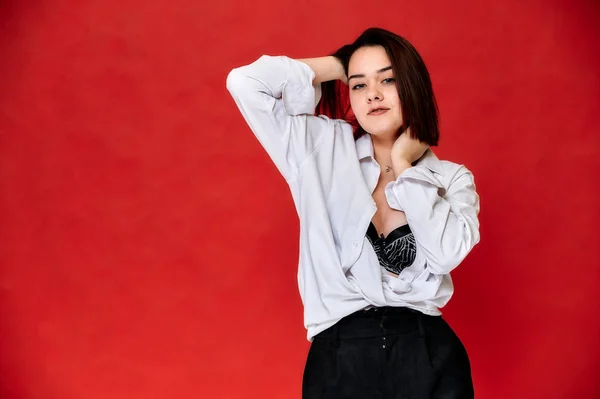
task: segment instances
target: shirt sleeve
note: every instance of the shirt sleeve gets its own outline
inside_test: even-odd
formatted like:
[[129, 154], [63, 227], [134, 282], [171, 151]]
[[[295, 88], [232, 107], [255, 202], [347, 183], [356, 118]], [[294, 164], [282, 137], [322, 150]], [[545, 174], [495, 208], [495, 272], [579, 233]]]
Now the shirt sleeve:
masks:
[[451, 180], [449, 187], [445, 190], [430, 170], [417, 166], [405, 170], [395, 181], [388, 183], [385, 189], [386, 198], [391, 208], [405, 212], [406, 217], [418, 245], [424, 250], [428, 268], [432, 274], [446, 274], [459, 265], [480, 239], [478, 214], [480, 208], [473, 175], [466, 167], [460, 166]]
[[329, 119], [323, 116], [319, 117], [313, 116], [314, 110], [320, 98], [320, 85], [313, 86], [314, 72], [307, 64], [284, 56], [275, 57], [264, 55], [254, 63], [234, 69], [228, 74], [226, 85], [246, 122], [287, 182], [294, 179], [304, 161], [312, 155], [322, 141], [323, 136], [322, 132], [329, 126]]

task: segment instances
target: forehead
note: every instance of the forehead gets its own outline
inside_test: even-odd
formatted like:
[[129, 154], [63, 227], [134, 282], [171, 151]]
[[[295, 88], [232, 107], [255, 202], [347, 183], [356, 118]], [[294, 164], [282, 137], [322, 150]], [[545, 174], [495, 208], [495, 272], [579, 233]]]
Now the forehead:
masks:
[[370, 46], [368, 47], [362, 47], [354, 52], [350, 59], [348, 67], [348, 75], [359, 74], [370, 74], [374, 73], [378, 70], [387, 67], [391, 65], [390, 60], [385, 50], [382, 46]]

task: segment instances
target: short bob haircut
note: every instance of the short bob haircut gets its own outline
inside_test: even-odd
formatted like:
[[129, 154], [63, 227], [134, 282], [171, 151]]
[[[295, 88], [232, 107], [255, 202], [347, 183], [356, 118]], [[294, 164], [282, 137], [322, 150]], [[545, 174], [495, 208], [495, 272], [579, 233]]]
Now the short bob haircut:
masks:
[[[350, 58], [357, 49], [367, 46], [382, 46], [390, 59], [402, 110], [403, 124], [399, 131], [398, 136], [409, 127], [411, 137], [432, 146], [437, 146], [439, 138], [438, 121], [438, 107], [433, 91], [430, 77], [424, 62], [412, 44], [402, 37], [384, 29], [376, 28], [370, 28], [365, 31], [351, 44], [343, 46], [332, 54], [341, 61], [347, 77]], [[337, 81], [322, 82], [322, 96], [316, 108], [317, 114], [323, 114], [335, 119], [345, 119], [354, 126], [355, 130], [355, 140], [366, 133], [351, 113], [349, 98], [346, 86]]]

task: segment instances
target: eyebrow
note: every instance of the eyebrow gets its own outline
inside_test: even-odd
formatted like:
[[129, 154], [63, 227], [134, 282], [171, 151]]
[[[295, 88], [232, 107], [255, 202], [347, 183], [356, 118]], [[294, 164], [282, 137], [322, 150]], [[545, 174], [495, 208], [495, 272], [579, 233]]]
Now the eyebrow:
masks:
[[[355, 78], [364, 78], [365, 76], [365, 74], [356, 74], [354, 75], [350, 75], [352, 76], [348, 77], [347, 81], [350, 81], [350, 79]], [[384, 72], [388, 70], [392, 69], [392, 66], [388, 66], [388, 67], [383, 68], [376, 71], [377, 74]]]

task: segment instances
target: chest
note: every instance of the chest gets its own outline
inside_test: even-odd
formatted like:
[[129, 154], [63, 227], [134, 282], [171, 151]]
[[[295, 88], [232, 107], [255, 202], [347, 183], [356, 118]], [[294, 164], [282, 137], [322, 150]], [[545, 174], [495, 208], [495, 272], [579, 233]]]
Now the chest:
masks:
[[386, 236], [393, 230], [398, 227], [407, 223], [407, 222], [404, 212], [393, 209], [389, 207], [385, 194], [385, 187], [390, 183], [394, 181], [395, 177], [393, 172], [386, 172], [382, 170], [374, 190], [373, 189], [372, 197], [377, 209], [371, 221], [379, 233]]

